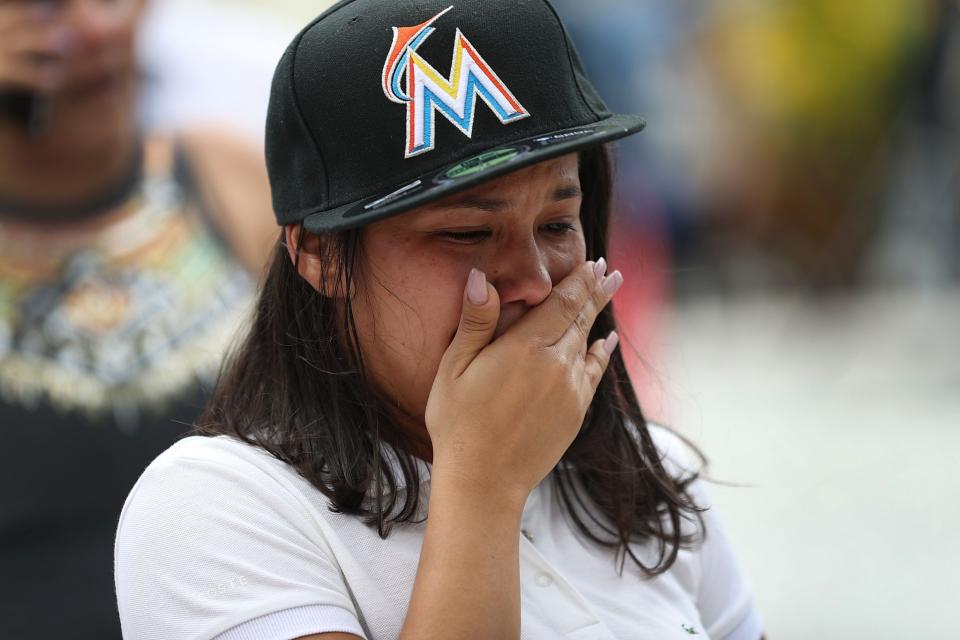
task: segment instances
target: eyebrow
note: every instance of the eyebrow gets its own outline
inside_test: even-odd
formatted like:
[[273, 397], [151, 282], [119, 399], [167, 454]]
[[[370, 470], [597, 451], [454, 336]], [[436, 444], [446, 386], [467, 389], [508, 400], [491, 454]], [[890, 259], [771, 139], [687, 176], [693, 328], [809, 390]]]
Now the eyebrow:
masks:
[[[501, 199], [477, 196], [466, 196], [453, 202], [435, 208], [440, 209], [474, 209], [490, 213], [496, 213], [507, 209], [511, 206], [509, 201]], [[559, 202], [570, 199], [581, 198], [583, 194], [579, 186], [573, 185], [566, 185], [555, 189], [550, 198], [551, 203]]]

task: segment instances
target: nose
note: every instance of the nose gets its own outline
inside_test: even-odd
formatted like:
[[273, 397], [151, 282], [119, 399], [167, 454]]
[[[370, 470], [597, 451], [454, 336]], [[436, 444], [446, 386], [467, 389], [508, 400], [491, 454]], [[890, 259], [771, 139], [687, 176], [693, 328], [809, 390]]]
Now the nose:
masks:
[[534, 239], [528, 238], [512, 243], [501, 250], [487, 267], [488, 279], [497, 289], [501, 304], [501, 314], [494, 337], [498, 337], [531, 308], [543, 302], [552, 291], [553, 283], [549, 258], [537, 245]]

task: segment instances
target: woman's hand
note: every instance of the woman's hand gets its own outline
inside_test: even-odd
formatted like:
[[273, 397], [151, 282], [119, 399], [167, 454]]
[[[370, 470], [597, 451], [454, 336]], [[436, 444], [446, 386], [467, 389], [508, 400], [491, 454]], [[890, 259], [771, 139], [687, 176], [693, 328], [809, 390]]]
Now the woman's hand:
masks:
[[522, 501], [558, 462], [576, 436], [618, 340], [616, 334], [587, 346], [588, 336], [596, 318], [624, 280], [618, 271], [603, 279], [604, 263], [587, 262], [558, 284], [544, 302], [534, 308], [491, 344], [498, 321], [500, 305], [498, 293], [481, 272], [473, 271], [464, 296], [462, 316], [458, 331], [443, 357], [427, 403], [425, 422], [433, 444], [434, 472], [471, 489], [518, 497]]
[[57, 6], [53, 3], [0, 0], [0, 91], [17, 90], [41, 93], [52, 93], [61, 87], [65, 57], [70, 45], [71, 32], [58, 16]]

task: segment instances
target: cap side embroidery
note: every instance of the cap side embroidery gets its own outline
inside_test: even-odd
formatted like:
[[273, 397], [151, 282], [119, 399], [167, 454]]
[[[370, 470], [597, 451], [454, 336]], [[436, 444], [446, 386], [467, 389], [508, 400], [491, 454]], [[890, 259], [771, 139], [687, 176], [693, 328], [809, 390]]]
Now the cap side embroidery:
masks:
[[[393, 102], [407, 105], [405, 158], [411, 158], [435, 149], [435, 128], [436, 112], [440, 113], [466, 136], [472, 138], [477, 98], [481, 98], [504, 125], [526, 118], [531, 114], [526, 110], [458, 28], [456, 34], [449, 77], [445, 77], [417, 53], [417, 49], [435, 30], [432, 24], [454, 7], [450, 6], [426, 22], [412, 27], [393, 27], [393, 44], [384, 66], [382, 78], [383, 89], [387, 98]], [[405, 77], [406, 90], [400, 88]]]

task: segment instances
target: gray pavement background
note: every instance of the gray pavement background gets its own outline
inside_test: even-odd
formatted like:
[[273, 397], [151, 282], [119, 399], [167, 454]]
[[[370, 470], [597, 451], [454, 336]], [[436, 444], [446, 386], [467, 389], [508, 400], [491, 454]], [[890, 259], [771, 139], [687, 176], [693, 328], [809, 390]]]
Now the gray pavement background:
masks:
[[885, 292], [826, 302], [790, 296], [762, 296], [682, 302], [663, 317], [659, 350], [670, 355], [656, 373], [662, 398], [661, 417], [698, 442], [712, 461], [711, 476], [747, 487], [712, 486], [712, 493], [749, 574], [772, 640], [817, 639], [960, 639], [956, 615], [960, 608], [960, 378], [960, 291]]

